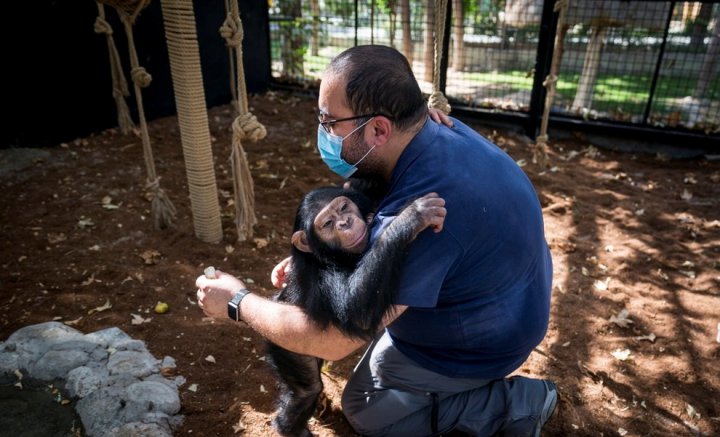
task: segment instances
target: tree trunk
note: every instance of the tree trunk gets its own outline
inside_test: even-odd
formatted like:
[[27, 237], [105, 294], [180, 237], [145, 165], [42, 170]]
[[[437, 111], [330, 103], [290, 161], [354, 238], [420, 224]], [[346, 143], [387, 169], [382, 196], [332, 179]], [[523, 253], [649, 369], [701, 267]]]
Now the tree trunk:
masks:
[[717, 76], [717, 66], [720, 55], [720, 9], [718, 9], [711, 30], [711, 38], [706, 51], [695, 89], [693, 93], [693, 98], [698, 99], [704, 98], [712, 80]]
[[278, 2], [282, 16], [293, 17], [293, 21], [281, 23], [281, 47], [282, 75], [286, 77], [293, 78], [302, 77], [304, 73], [303, 62], [303, 36], [299, 24], [302, 15], [301, 10], [301, 0], [283, 0]]
[[712, 17], [713, 3], [702, 3], [697, 16], [694, 20], [691, 36], [690, 46], [693, 47], [702, 46], [704, 39], [708, 32], [708, 25]]
[[454, 28], [453, 51], [453, 55], [452, 68], [456, 71], [463, 71], [465, 66], [464, 47], [464, 19], [463, 0], [453, 0], [452, 10], [454, 17]]
[[319, 0], [310, 0], [310, 7], [312, 15], [312, 26], [311, 33], [312, 31], [311, 50], [311, 56], [319, 56], [320, 36], [320, 11]]
[[583, 65], [583, 69], [579, 81], [575, 98], [571, 108], [575, 109], [589, 109], [591, 108], [594, 89], [601, 58], [601, 54], [605, 36], [608, 30], [608, 27], [593, 27], [591, 31], [592, 33], [586, 51]]
[[388, 10], [389, 21], [388, 25], [389, 29], [388, 28], [389, 36], [389, 45], [395, 49], [395, 41], [396, 19], [397, 5], [395, 0], [388, 0], [387, 4]]
[[409, 63], [412, 67], [414, 57], [413, 54], [413, 47], [411, 26], [410, 19], [410, 7], [409, 0], [400, 0], [401, 21], [403, 40], [403, 52]]
[[434, 0], [426, 0], [426, 22], [424, 40], [424, 75], [423, 77], [426, 82], [432, 83], [433, 79], [434, 63], [434, 44], [435, 22], [435, 15]]

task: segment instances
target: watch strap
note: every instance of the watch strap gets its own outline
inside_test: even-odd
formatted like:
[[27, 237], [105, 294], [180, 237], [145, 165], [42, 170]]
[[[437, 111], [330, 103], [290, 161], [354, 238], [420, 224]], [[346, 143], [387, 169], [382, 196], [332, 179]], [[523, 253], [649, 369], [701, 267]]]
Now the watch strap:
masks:
[[241, 321], [241, 315], [240, 304], [242, 300], [246, 295], [252, 293], [247, 289], [242, 289], [237, 292], [234, 296], [228, 303], [228, 317], [232, 320], [237, 321]]

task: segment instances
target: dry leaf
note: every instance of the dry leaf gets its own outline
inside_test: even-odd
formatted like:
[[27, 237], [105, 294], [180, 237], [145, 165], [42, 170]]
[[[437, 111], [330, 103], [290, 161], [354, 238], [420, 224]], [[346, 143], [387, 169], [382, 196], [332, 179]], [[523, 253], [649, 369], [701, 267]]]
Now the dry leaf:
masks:
[[15, 376], [17, 377], [19, 381], [22, 380], [24, 375], [23, 374], [19, 369], [15, 369], [14, 372]]
[[634, 324], [632, 320], [628, 318], [629, 313], [625, 308], [615, 316], [611, 316], [609, 320], [612, 323], [614, 323], [619, 326], [625, 328], [629, 326], [627, 325]]
[[239, 419], [237, 423], [232, 427], [235, 434], [241, 433], [245, 431], [246, 427], [242, 421], [242, 419]]
[[146, 265], [153, 265], [157, 264], [157, 263], [161, 257], [161, 253], [156, 250], [152, 249], [145, 251], [139, 255], [144, 261]]
[[198, 384], [192, 384], [188, 387], [188, 391], [195, 392], [197, 392], [198, 388]]
[[654, 343], [656, 337], [654, 333], [650, 333], [650, 334], [642, 336], [637, 336], [636, 335], [635, 340], [639, 341], [646, 340], [652, 342], [650, 343]]
[[69, 326], [73, 326], [78, 324], [83, 317], [82, 316], [74, 320], [68, 321], [66, 321], [63, 323]]
[[602, 291], [606, 291], [608, 290], [611, 279], [612, 278], [608, 277], [604, 280], [606, 281], [597, 280], [594, 282], [594, 286], [597, 290]]
[[622, 437], [623, 437], [628, 434], [628, 431], [623, 428], [618, 428], [618, 434]]
[[47, 239], [50, 244], [53, 244], [64, 241], [67, 239], [66, 235], [63, 233], [57, 233], [59, 234], [53, 233], [48, 233], [47, 235]]
[[681, 199], [688, 201], [692, 199], [693, 197], [692, 193], [691, 193], [686, 189], [684, 189], [683, 192], [680, 197], [681, 197]]
[[269, 244], [267, 239], [261, 238], [254, 238], [253, 240], [256, 245], [257, 249], [261, 249], [265, 247]]
[[621, 361], [625, 361], [631, 358], [631, 351], [628, 349], [616, 349], [615, 351], [611, 352], [611, 355], [617, 359]]
[[149, 322], [153, 319], [151, 318], [143, 318], [142, 316], [135, 314], [131, 314], [132, 318], [131, 323], [133, 325], [138, 325]]
[[692, 405], [688, 404], [687, 405], [686, 410], [689, 417], [692, 418], [698, 418], [698, 420], [701, 416], [695, 409]]
[[231, 245], [226, 245], [225, 247], [225, 251], [229, 254], [233, 253], [235, 250], [235, 248]]
[[87, 279], [81, 283], [81, 286], [86, 286], [92, 284], [94, 281], [95, 283], [94, 274], [90, 274], [92, 275]]
[[263, 393], [267, 393], [267, 391], [264, 386], [264, 385], [261, 384], [260, 387], [260, 392]]
[[84, 219], [86, 218], [82, 218], [78, 221], [77, 226], [82, 229], [83, 229], [87, 227], [91, 227], [94, 226], [94, 222], [90, 218]]
[[211, 355], [207, 355], [209, 356], [205, 357], [205, 360], [212, 363], [216, 363], [215, 357]]
[[109, 299], [108, 298], [105, 303], [101, 306], [92, 309], [88, 311], [88, 315], [90, 315], [94, 313], [95, 312], [101, 312], [109, 309], [113, 307], [110, 303]]

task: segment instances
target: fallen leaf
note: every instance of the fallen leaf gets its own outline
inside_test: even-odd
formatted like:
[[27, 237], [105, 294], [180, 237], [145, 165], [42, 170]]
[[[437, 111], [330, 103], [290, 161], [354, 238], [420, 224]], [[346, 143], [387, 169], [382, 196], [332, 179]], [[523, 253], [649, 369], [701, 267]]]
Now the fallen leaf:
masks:
[[608, 277], [604, 280], [606, 281], [596, 280], [594, 283], [594, 288], [595, 288], [600, 291], [606, 291], [608, 290], [611, 279], [612, 278]]
[[232, 427], [235, 434], [241, 433], [245, 431], [246, 428], [241, 419], [239, 419], [237, 424], [233, 425], [233, 427]]
[[615, 351], [611, 352], [611, 355], [617, 359], [621, 361], [625, 361], [631, 358], [631, 351], [628, 349], [616, 349]]
[[192, 384], [188, 387], [188, 391], [195, 392], [197, 392], [198, 388], [198, 384]]
[[692, 405], [688, 404], [687, 405], [686, 410], [689, 417], [692, 418], [700, 418], [701, 416], [695, 409]]
[[216, 361], [213, 355], [207, 355], [209, 356], [205, 357], [205, 360], [212, 363], [216, 363]]
[[142, 316], [135, 314], [131, 314], [132, 318], [131, 323], [133, 325], [138, 325], [149, 322], [153, 319], [151, 318], [143, 318]]
[[260, 392], [263, 393], [267, 393], [267, 391], [264, 386], [264, 385], [261, 384], [260, 387]]
[[267, 239], [261, 238], [254, 238], [253, 240], [256, 245], [257, 249], [261, 249], [265, 247], [269, 244]]
[[622, 437], [628, 434], [628, 431], [623, 428], [618, 428], [618, 434]]
[[48, 233], [47, 235], [47, 239], [50, 244], [53, 244], [64, 241], [67, 239], [66, 235], [63, 233]]
[[92, 309], [88, 311], [88, 315], [90, 315], [94, 313], [95, 312], [101, 312], [109, 309], [113, 307], [110, 303], [109, 299], [108, 298], [105, 303], [101, 306]]
[[157, 263], [161, 257], [161, 253], [156, 250], [152, 249], [145, 251], [139, 255], [144, 261], [146, 265], [153, 265], [157, 264]]
[[15, 369], [14, 372], [15, 376], [17, 377], [19, 381], [22, 380], [24, 375], [23, 374], [19, 369]]
[[642, 341], [644, 340], [649, 341], [653, 344], [656, 338], [656, 337], [654, 333], [650, 333], [650, 334], [642, 336], [637, 336], [636, 335], [635, 340]]
[[615, 323], [617, 325], [624, 328], [628, 327], [628, 325], [633, 324], [632, 320], [628, 318], [629, 313], [626, 309], [622, 309], [616, 316], [611, 316], [609, 320], [611, 323]]
[[69, 326], [73, 326], [78, 324], [83, 317], [82, 316], [78, 318], [70, 321], [66, 321], [63, 323]]
[[231, 245], [227, 245], [225, 246], [225, 250], [228, 254], [232, 254], [235, 250], [235, 248]]
[[516, 160], [516, 164], [521, 168], [527, 165], [527, 161], [525, 159], [521, 159], [517, 161]]
[[86, 286], [92, 284], [94, 281], [95, 283], [94, 274], [90, 274], [92, 275], [87, 279], [81, 283], [81, 286]]
[[692, 193], [691, 193], [686, 189], [684, 189], [683, 192], [680, 197], [681, 197], [681, 199], [688, 201], [692, 199], [693, 197]]
[[95, 225], [91, 218], [82, 218], [78, 221], [77, 226], [82, 229], [83, 229], [87, 227], [91, 227]]

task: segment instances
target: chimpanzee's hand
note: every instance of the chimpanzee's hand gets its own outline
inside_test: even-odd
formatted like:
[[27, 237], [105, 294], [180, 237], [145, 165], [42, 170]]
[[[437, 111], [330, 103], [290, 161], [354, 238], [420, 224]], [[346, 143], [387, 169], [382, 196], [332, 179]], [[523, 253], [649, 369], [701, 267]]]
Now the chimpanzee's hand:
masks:
[[437, 123], [446, 125], [448, 127], [452, 127], [453, 123], [449, 116], [443, 112], [438, 109], [434, 108], [428, 108], [428, 114], [431, 119]]
[[416, 235], [429, 226], [436, 233], [442, 230], [447, 211], [445, 207], [445, 200], [436, 193], [430, 193], [417, 199], [412, 203], [411, 208], [415, 213], [417, 221], [415, 229]]
[[292, 268], [292, 257], [287, 257], [277, 264], [273, 269], [271, 273], [271, 281], [273, 285], [277, 288], [284, 288], [287, 284], [287, 280], [288, 274]]

